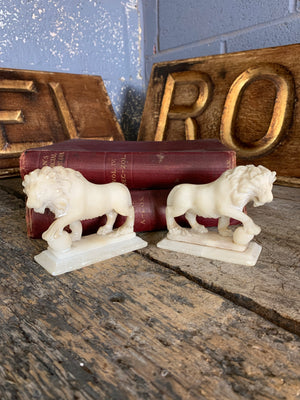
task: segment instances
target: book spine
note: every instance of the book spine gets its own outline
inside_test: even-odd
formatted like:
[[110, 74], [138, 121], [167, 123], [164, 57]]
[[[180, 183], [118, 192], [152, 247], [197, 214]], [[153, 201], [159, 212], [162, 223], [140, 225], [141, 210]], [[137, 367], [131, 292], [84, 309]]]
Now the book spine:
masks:
[[[166, 229], [166, 223], [165, 212], [168, 194], [171, 191], [166, 189], [164, 190], [131, 190], [131, 195], [133, 204], [135, 211], [135, 216], [134, 231], [137, 232], [153, 231]], [[26, 213], [27, 233], [30, 238], [41, 238], [43, 232], [47, 230], [54, 220], [54, 216], [47, 208], [44, 214], [37, 213], [32, 209], [26, 208]], [[85, 235], [96, 233], [100, 226], [104, 225], [106, 220], [105, 216], [82, 221], [83, 233]], [[207, 227], [217, 226], [218, 219], [197, 217], [197, 221]], [[118, 215], [114, 228], [121, 226], [124, 223], [126, 218]], [[188, 226], [188, 224], [184, 217], [178, 217], [177, 222], [183, 226]], [[230, 224], [235, 224], [239, 222], [232, 220]]]
[[41, 168], [47, 165], [52, 167], [59, 165], [66, 167], [72, 168], [82, 173], [85, 178], [91, 182], [99, 184], [113, 182], [121, 182], [131, 189], [137, 189], [170, 188], [180, 183], [207, 183], [216, 179], [226, 170], [235, 167], [236, 158], [234, 152], [230, 151], [192, 151], [162, 152], [158, 153], [154, 152], [103, 152], [99, 151], [89, 152], [63, 151], [35, 151], [27, 150], [20, 156], [20, 172], [22, 178], [34, 169]]

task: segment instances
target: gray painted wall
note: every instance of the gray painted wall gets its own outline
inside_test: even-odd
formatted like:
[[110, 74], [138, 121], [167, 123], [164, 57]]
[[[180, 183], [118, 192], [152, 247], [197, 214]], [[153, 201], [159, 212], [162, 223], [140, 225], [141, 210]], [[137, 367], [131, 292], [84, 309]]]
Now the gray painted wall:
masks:
[[193, 57], [295, 43], [300, 42], [300, 1], [295, 0], [151, 0], [0, 0], [0, 67], [102, 75], [104, 81], [118, 118], [127, 139], [135, 139], [137, 134], [144, 101], [146, 86], [154, 62]]
[[247, 50], [268, 47], [291, 44], [300, 42], [300, 0], [216, 0], [144, 0], [145, 64], [145, 75], [147, 81], [150, 75], [152, 64], [156, 62]]
[[89, 74], [102, 76], [116, 113], [126, 137], [133, 140], [136, 136], [143, 107], [145, 87], [142, 30], [141, 24], [142, 18], [142, 8], [137, 0], [0, 0], [0, 68], [12, 68]]

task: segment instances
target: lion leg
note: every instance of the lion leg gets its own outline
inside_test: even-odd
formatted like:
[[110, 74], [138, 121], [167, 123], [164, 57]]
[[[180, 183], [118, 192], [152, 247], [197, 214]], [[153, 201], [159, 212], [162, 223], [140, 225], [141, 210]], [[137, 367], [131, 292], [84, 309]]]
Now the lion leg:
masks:
[[70, 219], [66, 216], [65, 217], [61, 217], [54, 221], [46, 231], [42, 234], [42, 238], [47, 241], [58, 238], [61, 235], [64, 228], [71, 223]]
[[241, 211], [234, 208], [233, 208], [229, 210], [226, 210], [226, 214], [230, 215], [232, 219], [233, 218], [241, 222], [243, 225], [246, 233], [252, 235], [257, 235], [260, 233], [261, 229], [259, 226], [254, 223], [254, 222], [248, 215]]
[[112, 232], [113, 228], [117, 215], [117, 213], [113, 210], [112, 210], [106, 214], [107, 220], [105, 225], [100, 227], [97, 232], [98, 235], [105, 235], [111, 232]]
[[126, 215], [127, 213], [127, 217], [126, 220], [123, 225], [119, 228], [118, 229], [119, 232], [123, 234], [130, 233], [134, 231], [134, 219], [135, 215], [134, 211], [134, 207], [132, 205], [130, 206], [129, 206]]
[[232, 236], [233, 234], [233, 232], [229, 229], [228, 228], [230, 222], [230, 218], [225, 216], [221, 216], [218, 221], [218, 231], [220, 235], [225, 237]]
[[126, 220], [123, 226], [127, 226], [126, 227], [129, 231], [133, 231], [134, 227], [134, 218], [135, 216], [134, 211], [134, 207], [132, 206], [130, 206], [128, 211], [128, 215]]
[[73, 222], [69, 225], [71, 230], [71, 234], [70, 234], [72, 241], [77, 241], [81, 239], [82, 233], [82, 226], [81, 221], [78, 220]]
[[195, 213], [191, 210], [190, 210], [185, 213], [185, 216], [190, 225], [192, 229], [198, 233], [204, 233], [208, 232], [204, 225], [199, 224], [196, 219], [197, 215], [196, 213]]
[[175, 217], [178, 215], [174, 215], [173, 210], [171, 206], [167, 206], [166, 209], [166, 222], [168, 231], [174, 233], [182, 232], [183, 230], [183, 228], [176, 222]]
[[244, 223], [243, 224], [245, 230], [247, 234], [252, 235], [257, 235], [261, 232], [261, 228], [259, 226], [255, 224], [253, 220], [249, 217], [249, 220], [248, 220]]

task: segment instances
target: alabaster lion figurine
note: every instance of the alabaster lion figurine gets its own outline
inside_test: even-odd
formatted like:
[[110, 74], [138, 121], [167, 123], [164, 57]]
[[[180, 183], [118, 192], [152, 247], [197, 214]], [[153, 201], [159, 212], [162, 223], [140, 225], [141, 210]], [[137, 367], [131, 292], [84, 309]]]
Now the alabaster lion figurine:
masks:
[[194, 232], [203, 233], [207, 232], [206, 228], [197, 222], [196, 217], [199, 216], [210, 218], [218, 218], [218, 231], [221, 236], [229, 236], [234, 235], [232, 231], [228, 229], [231, 217], [243, 223], [243, 231], [250, 236], [256, 235], [260, 233], [260, 227], [254, 223], [252, 219], [246, 214], [243, 211], [246, 204], [252, 201], [255, 207], [260, 206], [273, 200], [272, 190], [273, 184], [276, 178], [276, 172], [272, 172], [263, 166], [246, 165], [248, 166], [241, 166], [225, 171], [218, 179], [211, 183], [198, 185], [192, 184], [181, 184], [173, 188], [168, 196], [166, 212], [167, 227], [170, 233], [176, 233], [183, 232], [183, 228], [180, 227], [175, 220], [175, 218], [184, 214]]
[[39, 213], [44, 213], [46, 208], [50, 209], [55, 215], [56, 219], [49, 228], [41, 237], [48, 242], [62, 235], [64, 228], [69, 225], [71, 232], [71, 241], [80, 240], [82, 233], [81, 220], [94, 218], [99, 216], [106, 215], [107, 221], [105, 225], [99, 228], [98, 235], [104, 235], [112, 232], [114, 223], [118, 214], [127, 217], [126, 222], [117, 230], [123, 234], [133, 232], [134, 214], [130, 192], [125, 185], [116, 182], [100, 185], [87, 181], [81, 173], [72, 169], [60, 166], [50, 167], [46, 166], [41, 169], [36, 169], [25, 176], [23, 183], [24, 191], [27, 196], [27, 207], [32, 208]]

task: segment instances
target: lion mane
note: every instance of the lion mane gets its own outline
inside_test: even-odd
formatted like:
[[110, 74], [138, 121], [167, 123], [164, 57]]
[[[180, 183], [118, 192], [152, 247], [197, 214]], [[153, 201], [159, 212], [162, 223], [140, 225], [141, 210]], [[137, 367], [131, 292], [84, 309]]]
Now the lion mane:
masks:
[[253, 196], [260, 192], [267, 184], [272, 184], [275, 180], [275, 173], [260, 165], [257, 167], [253, 165], [248, 165], [244, 166], [239, 166], [235, 168], [228, 170], [224, 172], [221, 178], [223, 180], [227, 180], [229, 184], [231, 198], [234, 205], [239, 205], [244, 203], [249, 195], [249, 191]]
[[[36, 169], [24, 177], [23, 185], [25, 194], [34, 193], [35, 189], [42, 193], [43, 204], [43, 208], [49, 208], [55, 215], [57, 217], [65, 213], [67, 209], [70, 199], [71, 182], [79, 181], [83, 182], [84, 180], [83, 176], [78, 171], [60, 166], [56, 166], [52, 168], [47, 166], [40, 169]], [[51, 189], [51, 199], [49, 202], [48, 193]]]

